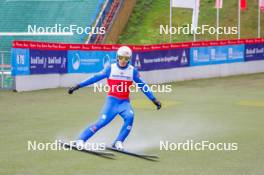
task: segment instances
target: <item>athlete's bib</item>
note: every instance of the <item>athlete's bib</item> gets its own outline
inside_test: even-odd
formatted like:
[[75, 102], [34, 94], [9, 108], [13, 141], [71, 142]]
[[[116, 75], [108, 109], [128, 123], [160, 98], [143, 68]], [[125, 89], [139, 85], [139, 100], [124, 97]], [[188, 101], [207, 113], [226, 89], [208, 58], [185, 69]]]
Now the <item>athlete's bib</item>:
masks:
[[124, 99], [128, 99], [130, 94], [129, 87], [132, 85], [133, 81], [133, 77], [134, 67], [130, 65], [125, 69], [121, 69], [116, 65], [118, 64], [112, 64], [111, 66], [111, 70], [109, 78], [107, 80], [110, 90], [108, 94], [109, 95], [119, 98]]

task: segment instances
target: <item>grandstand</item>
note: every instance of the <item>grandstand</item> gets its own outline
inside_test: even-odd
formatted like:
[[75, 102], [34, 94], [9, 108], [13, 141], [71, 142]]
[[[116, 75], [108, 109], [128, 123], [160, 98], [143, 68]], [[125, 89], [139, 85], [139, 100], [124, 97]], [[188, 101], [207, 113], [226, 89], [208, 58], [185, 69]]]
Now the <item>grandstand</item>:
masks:
[[[101, 9], [105, 2], [105, 0], [95, 0], [73, 1], [30, 1], [30, 3], [27, 1], [8, 0], [0, 1], [0, 9], [1, 7], [0, 16], [1, 19], [0, 24], [0, 32], [27, 32], [28, 28], [28, 25], [35, 25], [41, 27], [51, 27], [57, 24], [64, 26], [76, 25], [83, 28], [93, 25]], [[82, 35], [75, 34], [72, 36], [5, 36], [0, 36], [0, 60], [1, 68], [0, 74], [3, 75], [3, 72], [10, 70], [11, 59], [10, 52], [13, 40], [31, 40], [40, 41], [55, 42], [78, 43], [83, 43], [87, 37], [86, 33]]]
[[[30, 1], [30, 3], [27, 1], [0, 1], [0, 5], [1, 9], [0, 14], [1, 21], [0, 24], [0, 32], [27, 32], [28, 25], [47, 26], [53, 26], [56, 24], [60, 24], [63, 26], [68, 26], [72, 24], [82, 27], [90, 26], [94, 21], [104, 1], [105, 0], [86, 0], [84, 1]], [[11, 42], [16, 39], [17, 40], [30, 40], [43, 41], [58, 42], [79, 43], [83, 43], [86, 36], [81, 36], [76, 35], [72, 36], [56, 36], [48, 37], [44, 36], [28, 37], [23, 36], [15, 37], [1, 37], [0, 46], [1, 50], [9, 50], [11, 46]]]

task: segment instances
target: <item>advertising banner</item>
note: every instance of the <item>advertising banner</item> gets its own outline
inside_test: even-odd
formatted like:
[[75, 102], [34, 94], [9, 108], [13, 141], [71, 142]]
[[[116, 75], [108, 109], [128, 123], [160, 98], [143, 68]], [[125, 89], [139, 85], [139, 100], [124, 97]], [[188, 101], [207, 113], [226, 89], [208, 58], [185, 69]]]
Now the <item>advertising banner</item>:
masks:
[[[256, 39], [225, 40], [215, 41], [188, 42], [182, 43], [170, 43], [151, 45], [129, 45], [133, 52], [131, 63], [133, 65], [141, 71], [146, 71], [166, 69], [181, 67], [220, 64], [248, 61], [260, 60], [264, 60], [264, 38], [260, 38]], [[122, 45], [116, 45], [76, 44], [53, 43], [26, 41], [13, 41], [12, 58], [12, 75], [48, 74], [81, 73], [96, 73], [100, 71], [106, 66], [112, 63], [116, 62], [116, 51]]]
[[245, 49], [245, 61], [263, 60], [264, 60], [264, 45], [263, 43], [261, 44], [246, 44]]
[[30, 50], [29, 54], [30, 58], [30, 73], [33, 74], [47, 74], [56, 73], [60, 74], [67, 73], [67, 51], [58, 50]]
[[204, 65], [216, 64], [231, 63], [236, 62], [240, 62], [244, 61], [244, 51], [245, 45], [243, 44], [239, 45], [231, 45], [221, 46], [201, 47], [197, 47], [191, 48], [191, 52], [190, 54], [191, 60], [190, 62], [191, 66]]
[[29, 63], [29, 49], [12, 49], [11, 53], [11, 57], [12, 61], [11, 60], [12, 66], [12, 76], [23, 75], [28, 75], [30, 74]]
[[116, 61], [116, 52], [112, 51], [77, 51], [73, 50], [75, 51], [68, 51], [68, 73], [95, 73], [100, 71], [106, 66]]
[[140, 71], [147, 71], [163, 69], [167, 69], [179, 67], [184, 67], [189, 66], [189, 62], [190, 58], [189, 48], [184, 48], [186, 49], [178, 49], [164, 50], [160, 50], [145, 52], [135, 52], [133, 53], [132, 64]]

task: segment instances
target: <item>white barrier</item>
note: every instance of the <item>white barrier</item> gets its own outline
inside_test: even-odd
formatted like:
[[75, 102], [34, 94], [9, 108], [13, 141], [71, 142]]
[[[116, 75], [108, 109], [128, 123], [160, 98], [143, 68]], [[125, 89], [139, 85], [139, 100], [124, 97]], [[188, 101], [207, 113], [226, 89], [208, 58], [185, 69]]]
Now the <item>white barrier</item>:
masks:
[[[170, 82], [196, 79], [218, 77], [222, 77], [226, 76], [246, 74], [264, 72], [264, 61], [252, 61], [248, 62], [244, 62], [224, 64], [210, 65], [179, 68], [141, 72], [142, 77], [147, 83], [154, 84], [166, 83]], [[24, 91], [29, 91], [42, 89], [64, 87], [69, 87], [75, 85], [93, 75], [91, 74], [47, 74], [41, 75], [16, 76], [15, 81], [15, 90], [19, 92]]]
[[249, 62], [241, 62], [237, 63], [221, 64], [214, 65], [198, 66], [191, 67], [177, 68], [172, 69], [162, 70], [143, 72], [141, 73], [145, 81], [152, 84], [165, 83], [177, 81], [182, 81], [186, 80], [199, 79], [205, 78], [222, 77], [236, 75], [264, 72], [264, 61], [253, 61]]

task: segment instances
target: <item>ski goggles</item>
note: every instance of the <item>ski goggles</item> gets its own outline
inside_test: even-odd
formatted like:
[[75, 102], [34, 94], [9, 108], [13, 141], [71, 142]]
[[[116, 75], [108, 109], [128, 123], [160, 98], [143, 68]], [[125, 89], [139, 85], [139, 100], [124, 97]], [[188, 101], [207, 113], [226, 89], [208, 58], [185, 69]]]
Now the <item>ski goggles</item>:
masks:
[[118, 60], [122, 60], [129, 61], [130, 59], [130, 57], [122, 56], [118, 56]]

